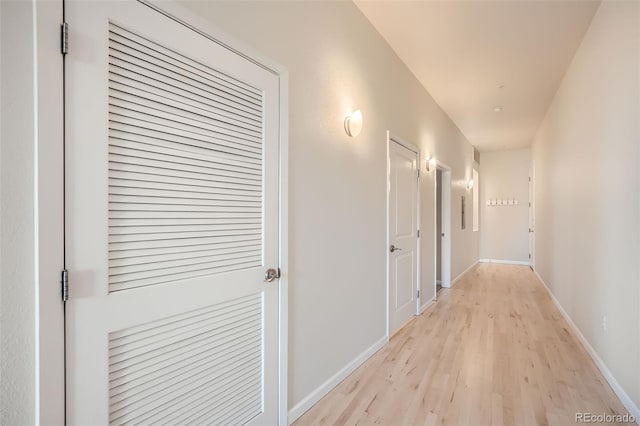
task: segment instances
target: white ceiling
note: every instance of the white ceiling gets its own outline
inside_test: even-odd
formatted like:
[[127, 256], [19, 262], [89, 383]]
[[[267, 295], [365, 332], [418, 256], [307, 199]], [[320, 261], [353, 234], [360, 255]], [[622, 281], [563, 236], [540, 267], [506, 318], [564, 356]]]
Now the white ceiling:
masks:
[[[490, 1], [371, 1], [355, 0], [356, 4], [438, 103], [444, 109], [473, 145], [481, 151], [512, 149], [529, 146], [541, 122], [575, 52], [599, 5], [599, 1], [571, 0], [518, 1], [514, 0]], [[499, 105], [505, 108], [497, 114], [493, 108]]]

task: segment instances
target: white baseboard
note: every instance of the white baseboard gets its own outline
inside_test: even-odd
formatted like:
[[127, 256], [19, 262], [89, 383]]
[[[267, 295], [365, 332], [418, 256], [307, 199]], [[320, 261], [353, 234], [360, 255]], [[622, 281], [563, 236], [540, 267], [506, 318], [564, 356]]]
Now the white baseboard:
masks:
[[388, 343], [388, 336], [384, 336], [350, 362], [334, 375], [313, 391], [292, 408], [288, 411], [288, 425], [294, 422], [341, 382], [361, 365], [369, 358]]
[[590, 356], [624, 406], [632, 416], [634, 416], [639, 426], [640, 424], [640, 409], [629, 396], [620, 385], [615, 378], [604, 362], [578, 328], [539, 274], [535, 269], [534, 272], [535, 274], [546, 290], [557, 308], [570, 326], [580, 342], [586, 351]]
[[424, 311], [434, 304], [434, 303], [436, 300], [435, 296], [420, 307], [420, 314], [424, 313]]
[[451, 283], [451, 288], [458, 281], [468, 272], [479, 263], [477, 261], [472, 264], [464, 271], [457, 276]]
[[482, 263], [495, 263], [500, 264], [521, 265], [528, 266], [531, 264], [527, 261], [515, 261], [507, 260], [487, 259], [480, 259], [479, 262]]

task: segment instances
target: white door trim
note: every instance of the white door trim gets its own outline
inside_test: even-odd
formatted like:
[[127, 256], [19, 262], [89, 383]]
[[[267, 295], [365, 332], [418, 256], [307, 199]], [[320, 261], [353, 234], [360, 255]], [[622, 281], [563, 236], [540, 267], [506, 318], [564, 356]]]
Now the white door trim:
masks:
[[[390, 145], [393, 141], [415, 153], [417, 157], [417, 170], [419, 174], [417, 188], [417, 202], [416, 207], [417, 229], [421, 230], [420, 213], [420, 184], [422, 175], [420, 171], [420, 149], [415, 145], [400, 138], [388, 131], [387, 132], [387, 142], [386, 197], [386, 244], [385, 248], [386, 258], [386, 336], [388, 341], [390, 334], [390, 267], [389, 269], [390, 259], [389, 249], [390, 243], [390, 230], [389, 226], [390, 216]], [[415, 292], [419, 291], [420, 287], [421, 256], [420, 243], [421, 236], [417, 239], [416, 248], [416, 287]], [[416, 306], [415, 315], [420, 315], [420, 299], [423, 295], [416, 298]]]
[[279, 282], [280, 305], [279, 310], [279, 420], [279, 426], [288, 426], [288, 344], [288, 314], [289, 272], [289, 247], [288, 243], [289, 239], [288, 226], [289, 222], [288, 177], [288, 131], [289, 127], [288, 112], [289, 108], [288, 101], [289, 97], [288, 88], [288, 73], [282, 67], [278, 66], [280, 101], [280, 113], [279, 158], [280, 176], [279, 189], [280, 193], [279, 222], [280, 239], [279, 244], [280, 249], [279, 256], [281, 276]]
[[46, 2], [33, 2], [34, 26], [35, 69], [34, 74], [34, 146], [35, 150], [34, 205], [35, 251], [34, 255], [35, 283], [35, 406], [35, 424], [65, 424], [64, 327], [64, 305], [61, 298], [61, 272], [64, 267], [64, 211], [63, 196], [64, 192], [63, 85], [63, 58], [60, 52], [60, 26], [63, 7], [62, 0]]
[[[436, 170], [442, 171], [442, 185], [441, 228], [445, 235], [441, 250], [441, 284], [443, 288], [451, 288], [451, 167], [436, 159]], [[440, 236], [436, 235], [434, 242], [434, 293], [437, 299], [437, 243]], [[437, 230], [437, 210], [438, 206], [437, 199], [437, 177], [434, 177], [434, 230]]]

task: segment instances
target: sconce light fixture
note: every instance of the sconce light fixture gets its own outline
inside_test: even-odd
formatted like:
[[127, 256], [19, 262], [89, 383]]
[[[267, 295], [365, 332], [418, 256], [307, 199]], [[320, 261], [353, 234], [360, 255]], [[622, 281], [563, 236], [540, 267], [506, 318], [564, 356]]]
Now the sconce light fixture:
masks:
[[344, 125], [345, 130], [348, 136], [355, 137], [359, 135], [362, 129], [363, 125], [363, 117], [362, 112], [358, 109], [345, 118]]
[[474, 183], [473, 179], [471, 179], [467, 182], [467, 186], [466, 184], [468, 190], [471, 190], [473, 188], [474, 184]]
[[431, 157], [426, 160], [426, 171], [429, 172], [430, 172], [435, 169], [436, 165], [436, 161], [434, 157]]

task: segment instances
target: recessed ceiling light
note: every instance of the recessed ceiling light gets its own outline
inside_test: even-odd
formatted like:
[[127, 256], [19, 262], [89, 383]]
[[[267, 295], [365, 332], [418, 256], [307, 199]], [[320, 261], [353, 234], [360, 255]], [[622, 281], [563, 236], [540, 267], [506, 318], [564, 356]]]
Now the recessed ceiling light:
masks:
[[497, 113], [503, 111], [503, 106], [498, 106], [494, 107], [493, 111]]

